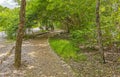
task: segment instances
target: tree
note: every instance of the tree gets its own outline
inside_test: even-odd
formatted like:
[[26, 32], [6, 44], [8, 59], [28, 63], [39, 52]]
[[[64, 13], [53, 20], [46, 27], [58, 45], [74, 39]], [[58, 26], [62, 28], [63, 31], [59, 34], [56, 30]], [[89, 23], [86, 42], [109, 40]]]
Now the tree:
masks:
[[103, 63], [105, 63], [105, 59], [103, 47], [102, 40], [102, 34], [100, 24], [100, 16], [99, 12], [100, 8], [100, 0], [97, 0], [96, 5], [96, 20], [97, 32], [97, 37], [99, 48], [99, 50], [103, 59]]
[[14, 64], [17, 69], [21, 66], [21, 54], [22, 40], [24, 35], [24, 31], [25, 19], [25, 10], [26, 4], [26, 0], [21, 0], [21, 5], [19, 19], [20, 17], [20, 21], [18, 31], [16, 42], [15, 51], [15, 64]]

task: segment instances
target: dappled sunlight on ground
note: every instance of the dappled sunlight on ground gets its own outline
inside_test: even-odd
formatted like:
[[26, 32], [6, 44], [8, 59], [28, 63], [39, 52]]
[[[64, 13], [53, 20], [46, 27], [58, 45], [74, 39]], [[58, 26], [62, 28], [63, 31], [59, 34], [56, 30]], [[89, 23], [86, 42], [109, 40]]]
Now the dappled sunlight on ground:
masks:
[[27, 54], [31, 56], [33, 57], [36, 57], [35, 53], [36, 54], [35, 52], [31, 52]]
[[8, 53], [3, 53], [1, 54], [0, 55], [0, 60], [2, 56], [3, 57]]
[[49, 46], [45, 44], [40, 44], [37, 46], [44, 47]]
[[49, 46], [45, 44], [34, 44], [36, 45], [30, 44], [23, 44], [25, 45], [21, 45], [25, 47], [29, 46], [34, 47], [38, 47], [38, 46], [42, 47]]
[[[49, 46], [47, 38], [38, 38], [36, 39], [32, 39], [25, 41], [23, 41], [22, 50], [22, 64], [20, 69], [18, 70], [15, 69], [14, 64], [14, 53], [11, 54], [6, 60], [1, 63], [3, 64], [0, 64], [0, 77], [25, 77], [23, 76], [28, 77], [74, 77], [74, 74], [69, 65], [68, 65], [63, 61], [54, 53], [51, 50]], [[6, 53], [7, 51], [11, 49], [11, 46], [12, 48], [14, 44], [9, 44], [9, 45], [1, 49], [2, 50], [1, 55], [2, 53], [1, 57], [3, 57]]]
[[10, 76], [8, 74], [10, 73], [8, 72], [2, 72], [1, 74], [0, 72], [0, 76], [6, 76], [4, 75], [8, 76], [7, 75]]
[[[22, 60], [22, 65], [20, 69], [18, 70], [16, 70], [13, 64], [14, 64], [14, 55], [13, 51], [12, 53], [8, 58], [7, 60], [6, 58], [6, 60], [1, 63], [3, 64], [0, 64], [0, 77], [14, 77], [18, 76], [23, 77], [24, 74], [25, 76], [26, 69], [33, 69], [34, 67], [34, 66], [30, 64], [33, 63], [34, 63], [33, 56], [32, 48], [34, 48], [34, 46], [30, 43], [28, 44], [23, 44], [22, 53], [22, 57], [23, 55]], [[3, 45], [0, 46], [5, 46], [0, 48], [0, 54], [1, 52], [0, 57], [0, 59], [4, 58], [4, 57], [7, 53], [13, 46], [14, 45], [14, 42], [10, 42], [13, 43], [13, 44], [10, 44], [6, 43], [6, 42], [5, 40]], [[31, 53], [31, 55], [28, 55], [28, 53]], [[33, 47], [30, 46], [31, 44], [32, 46]], [[3, 41], [2, 42], [3, 44]]]
[[1, 48], [5, 47], [5, 45], [0, 45], [0, 49]]
[[32, 66], [28, 65], [27, 68], [30, 69], [34, 69], [35, 67], [36, 66]]

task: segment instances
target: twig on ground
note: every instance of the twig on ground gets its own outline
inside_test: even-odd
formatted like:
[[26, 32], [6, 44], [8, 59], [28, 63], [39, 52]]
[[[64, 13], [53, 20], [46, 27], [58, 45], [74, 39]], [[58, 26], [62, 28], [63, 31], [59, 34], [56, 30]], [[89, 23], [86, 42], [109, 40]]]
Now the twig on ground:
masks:
[[2, 59], [0, 60], [0, 64], [2, 64], [4, 60], [5, 61], [12, 53], [12, 52], [15, 48], [15, 46], [13, 46], [12, 49], [4, 54]]

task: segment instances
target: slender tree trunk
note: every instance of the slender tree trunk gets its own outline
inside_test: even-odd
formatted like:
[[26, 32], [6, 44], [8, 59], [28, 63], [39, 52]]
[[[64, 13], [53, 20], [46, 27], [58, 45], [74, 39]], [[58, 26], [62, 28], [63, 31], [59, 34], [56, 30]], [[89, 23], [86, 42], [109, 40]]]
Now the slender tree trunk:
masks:
[[50, 26], [52, 32], [53, 30], [54, 32], [54, 27], [53, 22]]
[[19, 17], [20, 15], [20, 22], [19, 26], [18, 31], [16, 42], [15, 51], [15, 63], [14, 64], [17, 69], [21, 66], [21, 54], [22, 40], [24, 35], [24, 31], [25, 19], [25, 10], [26, 4], [26, 0], [21, 0], [21, 4], [20, 13]]
[[100, 16], [99, 12], [100, 8], [100, 0], [97, 0], [96, 5], [96, 20], [97, 32], [97, 41], [98, 39], [99, 50], [101, 54], [102, 60], [103, 58], [103, 63], [105, 63], [105, 59], [103, 47], [102, 40], [102, 34], [100, 26]]

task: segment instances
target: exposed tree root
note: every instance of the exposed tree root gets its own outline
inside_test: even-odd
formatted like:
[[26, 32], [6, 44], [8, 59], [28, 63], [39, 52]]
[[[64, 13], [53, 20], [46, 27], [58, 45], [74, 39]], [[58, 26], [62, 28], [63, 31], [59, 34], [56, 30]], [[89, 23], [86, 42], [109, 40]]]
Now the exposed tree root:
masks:
[[0, 59], [0, 64], [2, 64], [4, 60], [5, 61], [12, 53], [12, 52], [15, 48], [15, 46], [13, 46], [12, 49], [4, 54], [3, 53], [3, 58]]

